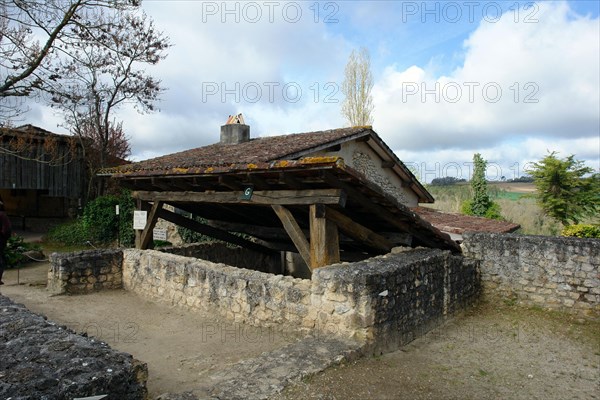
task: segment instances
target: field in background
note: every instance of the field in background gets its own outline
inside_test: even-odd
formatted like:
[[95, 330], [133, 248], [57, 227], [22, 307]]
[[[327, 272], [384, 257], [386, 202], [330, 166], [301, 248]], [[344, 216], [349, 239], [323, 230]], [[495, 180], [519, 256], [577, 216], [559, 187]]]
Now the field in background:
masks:
[[[489, 193], [493, 201], [497, 202], [501, 208], [501, 215], [508, 221], [521, 225], [520, 233], [534, 235], [558, 235], [562, 228], [561, 224], [546, 216], [537, 204], [534, 198], [529, 196], [535, 193], [535, 186], [531, 183], [515, 183], [499, 182], [499, 183], [488, 183]], [[446, 212], [459, 213], [463, 202], [471, 198], [471, 190], [468, 183], [446, 186], [428, 186], [427, 188], [436, 200], [434, 204], [425, 204], [423, 205]]]

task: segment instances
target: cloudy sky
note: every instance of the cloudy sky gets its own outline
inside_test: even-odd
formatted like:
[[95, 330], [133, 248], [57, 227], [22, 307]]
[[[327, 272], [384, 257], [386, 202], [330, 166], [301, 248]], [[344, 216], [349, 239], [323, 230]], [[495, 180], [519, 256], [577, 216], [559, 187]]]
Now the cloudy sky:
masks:
[[[143, 9], [170, 38], [173, 45], [166, 60], [150, 70], [168, 88], [159, 104], [160, 113], [141, 115], [126, 107], [118, 113], [130, 138], [135, 161], [219, 141], [219, 128], [231, 113], [243, 113], [254, 137], [343, 127], [347, 125], [340, 113], [343, 96], [340, 90], [346, 62], [351, 51], [364, 46], [370, 50], [374, 80], [374, 129], [404, 162], [418, 169], [423, 180], [449, 175], [468, 179], [473, 153], [480, 152], [489, 163], [488, 179], [511, 178], [523, 175], [528, 163], [539, 159], [550, 151], [558, 151], [560, 156], [574, 155], [600, 171], [600, 28], [598, 1], [489, 2], [409, 1], [313, 1], [279, 2], [144, 0]], [[37, 104], [26, 121], [61, 133], [60, 118]]]

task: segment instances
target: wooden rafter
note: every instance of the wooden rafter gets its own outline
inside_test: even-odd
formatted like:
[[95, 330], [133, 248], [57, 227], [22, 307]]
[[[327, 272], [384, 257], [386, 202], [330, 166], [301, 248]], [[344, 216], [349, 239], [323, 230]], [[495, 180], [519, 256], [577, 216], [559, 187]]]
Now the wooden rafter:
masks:
[[326, 207], [324, 211], [324, 217], [336, 224], [341, 232], [347, 236], [379, 252], [384, 253], [391, 251], [393, 245], [384, 237], [357, 223], [342, 213], [330, 207]]
[[[457, 244], [450, 241], [446, 241], [440, 237], [434, 235], [430, 235], [435, 228], [425, 226], [422, 221], [418, 220], [412, 221], [421, 224], [420, 226], [412, 225], [408, 223], [410, 217], [404, 217], [393, 213], [386, 208], [372, 201], [357, 189], [350, 185], [337, 179], [328, 172], [323, 172], [323, 179], [332, 186], [342, 189], [355, 201], [359, 203], [363, 208], [372, 212], [386, 219], [389, 223], [393, 225], [401, 231], [409, 233], [414, 237], [421, 241], [425, 246], [436, 248], [441, 244], [455, 252], [460, 252], [460, 248]], [[421, 233], [419, 227], [424, 230]]]
[[232, 234], [228, 232], [199, 222], [194, 220], [161, 208], [158, 213], [159, 217], [180, 226], [190, 229], [194, 231], [214, 238], [220, 240], [240, 246], [254, 250], [269, 253], [274, 251], [269, 248]]
[[153, 204], [145, 227], [141, 234], [139, 245], [139, 249], [147, 249], [153, 237], [153, 230], [155, 226], [158, 219], [159, 212], [163, 206], [163, 201], [157, 201], [153, 203]]
[[273, 205], [271, 206], [281, 221], [284, 228], [290, 237], [296, 247], [302, 258], [309, 267], [311, 266], [311, 252], [310, 245], [303, 232], [291, 212], [286, 208], [280, 205]]
[[220, 176], [219, 176], [218, 180], [219, 184], [224, 186], [232, 190], [239, 191], [243, 190], [243, 184], [241, 183], [236, 179], [230, 176], [224, 175]]

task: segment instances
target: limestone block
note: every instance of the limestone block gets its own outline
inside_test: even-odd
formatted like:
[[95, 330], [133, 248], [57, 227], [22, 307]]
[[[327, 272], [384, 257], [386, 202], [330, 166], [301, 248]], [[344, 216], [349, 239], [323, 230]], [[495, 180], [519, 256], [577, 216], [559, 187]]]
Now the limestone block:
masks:
[[584, 295], [584, 297], [587, 301], [594, 303], [596, 303], [600, 302], [600, 296], [595, 295], [591, 294], [588, 294]]
[[324, 296], [326, 300], [336, 302], [344, 303], [348, 301], [347, 295], [343, 294], [339, 292], [326, 292]]
[[574, 307], [577, 309], [583, 309], [585, 310], [593, 308], [591, 304], [586, 302], [579, 301], [575, 303]]
[[531, 298], [530, 299], [536, 303], [541, 304], [545, 303], [546, 298], [544, 296], [538, 295], [533, 295], [529, 297]]
[[341, 315], [348, 313], [352, 309], [347, 305], [349, 304], [340, 304], [335, 306], [335, 313]]

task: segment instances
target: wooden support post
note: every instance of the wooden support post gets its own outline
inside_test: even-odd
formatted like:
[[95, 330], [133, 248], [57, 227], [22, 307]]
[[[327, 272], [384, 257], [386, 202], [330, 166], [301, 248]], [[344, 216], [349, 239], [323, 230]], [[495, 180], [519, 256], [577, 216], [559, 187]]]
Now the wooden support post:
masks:
[[307, 266], [312, 269], [311, 264], [310, 245], [297, 222], [291, 212], [286, 208], [280, 205], [273, 205], [271, 206], [281, 221], [284, 228], [290, 237]]
[[153, 237], [153, 230], [155, 226], [159, 216], [159, 211], [162, 209], [163, 203], [162, 201], [155, 201], [150, 212], [145, 228], [141, 234], [140, 240], [138, 248], [143, 250], [147, 249]]
[[[135, 232], [135, 247], [138, 249], [142, 248], [141, 247], [141, 231], [136, 229]], [[142, 211], [143, 209], [143, 204], [142, 200], [138, 199], [136, 201], [136, 210]]]
[[325, 206], [321, 204], [314, 204], [310, 206], [310, 266], [311, 270], [328, 265], [339, 263], [340, 261], [339, 241], [338, 228], [335, 223], [325, 218]]

